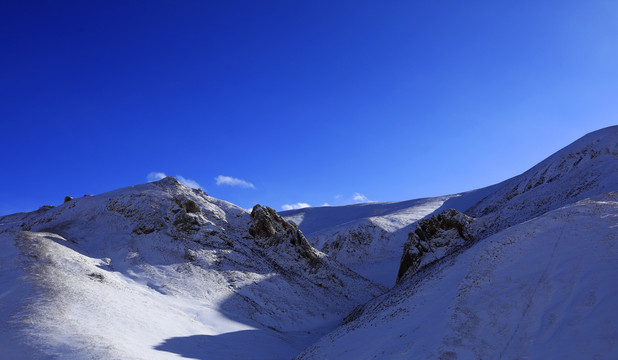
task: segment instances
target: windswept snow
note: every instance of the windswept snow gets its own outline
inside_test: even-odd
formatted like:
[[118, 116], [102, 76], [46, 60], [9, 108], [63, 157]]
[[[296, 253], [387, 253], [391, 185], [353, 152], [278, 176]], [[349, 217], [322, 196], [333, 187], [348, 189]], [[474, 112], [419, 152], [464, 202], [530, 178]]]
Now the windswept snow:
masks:
[[[0, 217], [0, 348], [3, 358], [18, 359], [247, 359], [335, 359], [414, 358], [431, 359], [618, 358], [618, 286], [618, 125], [586, 135], [523, 174], [495, 185], [459, 194], [397, 202], [300, 209], [277, 214], [273, 209], [256, 205], [251, 212], [188, 187], [171, 178], [93, 196], [71, 199], [58, 207], [44, 206], [37, 211]], [[415, 264], [389, 292], [385, 286], [394, 285], [405, 245], [409, 261]], [[443, 216], [417, 222], [440, 212]]]
[[9, 291], [1, 300], [2, 331], [20, 333], [18, 345], [27, 349], [36, 348], [40, 356], [65, 358], [164, 359], [177, 355], [201, 358], [246, 358], [250, 350], [252, 359], [288, 359], [325, 332], [334, 328], [348, 311], [384, 291], [380, 286], [372, 283], [313, 249], [310, 259], [283, 233], [273, 240], [256, 238], [248, 232], [253, 219], [243, 209], [184, 186], [169, 177], [158, 182], [122, 189], [101, 195], [74, 199], [56, 208], [49, 208], [36, 213], [2, 218], [2, 244], [8, 264], [19, 264], [17, 268], [1, 265], [0, 279]]
[[296, 223], [313, 246], [367, 278], [389, 287], [394, 285], [404, 244], [416, 221], [445, 209], [453, 208], [463, 212], [499, 187], [499, 184], [493, 186], [458, 194], [396, 202], [377, 202], [351, 205], [307, 208], [279, 213], [288, 220]]
[[282, 216], [289, 220], [297, 223], [312, 245], [332, 258], [344, 264], [367, 278], [387, 286], [394, 285], [402, 247], [407, 237], [409, 225], [431, 213], [444, 204], [451, 196], [437, 197], [399, 202], [358, 204], [354, 205], [310, 208], [281, 212]]
[[613, 126], [590, 133], [557, 152], [522, 174], [500, 184], [499, 188], [467, 211], [466, 213], [474, 217], [481, 217], [484, 228], [481, 232], [486, 236], [510, 226], [523, 222], [546, 212], [588, 197], [618, 190], [618, 126]]
[[618, 274], [615, 267], [618, 262], [618, 192], [578, 202], [498, 233], [478, 243], [467, 251], [446, 258], [434, 266], [417, 274], [407, 282], [364, 306], [354, 320], [342, 326], [305, 351], [298, 359], [346, 359], [403, 358], [441, 359], [530, 358], [576, 359], [580, 357], [605, 359], [618, 357], [618, 313], [614, 310], [618, 299]]

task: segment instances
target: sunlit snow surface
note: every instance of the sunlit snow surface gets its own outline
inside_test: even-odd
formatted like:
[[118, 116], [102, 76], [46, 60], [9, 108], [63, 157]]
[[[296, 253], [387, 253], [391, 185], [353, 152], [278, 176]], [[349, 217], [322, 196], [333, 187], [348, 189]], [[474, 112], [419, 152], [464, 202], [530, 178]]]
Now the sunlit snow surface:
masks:
[[448, 257], [435, 266], [366, 305], [362, 315], [322, 339], [303, 354], [301, 359], [370, 359], [374, 358], [419, 359], [581, 359], [609, 359], [618, 357], [618, 313], [615, 308], [618, 301], [618, 192], [590, 200], [585, 200], [548, 213], [538, 218], [510, 228], [481, 241], [463, 253]]
[[285, 218], [296, 223], [314, 247], [326, 253], [332, 258], [344, 264], [368, 279], [390, 287], [394, 285], [404, 243], [417, 221], [429, 215], [451, 208], [464, 211], [496, 189], [496, 185], [486, 188], [459, 194], [411, 200], [399, 202], [378, 202], [354, 205], [310, 208], [280, 212]]
[[[202, 359], [290, 359], [326, 332], [334, 329], [350, 310], [386, 290], [317, 252], [321, 259], [317, 265], [301, 257], [287, 239], [280, 244], [264, 245], [249, 235], [250, 216], [245, 210], [179, 184], [173, 178], [73, 200], [58, 207], [0, 218], [0, 285], [0, 344], [14, 359], [47, 358], [164, 359], [184, 357]], [[187, 214], [179, 204], [188, 200], [195, 201], [201, 210]], [[187, 218], [201, 225], [185, 231], [176, 220]]]
[[[460, 194], [397, 202], [303, 209], [281, 213], [298, 224], [317, 251], [307, 246], [315, 257], [306, 257], [288, 232], [275, 240], [250, 235], [251, 215], [245, 210], [180, 184], [172, 178], [69, 201], [59, 206], [0, 217], [0, 359], [289, 359], [297, 355], [309, 359], [371, 359], [375, 358], [428, 359], [618, 359], [618, 312], [614, 311], [618, 300], [618, 126], [588, 134], [517, 177], [489, 187]], [[418, 220], [452, 207], [475, 217], [468, 230], [475, 236], [466, 246], [408, 276], [390, 290], [367, 279], [393, 286], [404, 242]]]

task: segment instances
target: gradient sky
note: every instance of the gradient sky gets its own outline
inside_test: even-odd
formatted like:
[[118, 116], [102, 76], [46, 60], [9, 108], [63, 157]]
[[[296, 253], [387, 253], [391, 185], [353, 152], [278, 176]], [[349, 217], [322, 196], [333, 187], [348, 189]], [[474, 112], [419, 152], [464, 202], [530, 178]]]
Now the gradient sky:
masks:
[[65, 195], [95, 194], [140, 183], [160, 173], [181, 177], [199, 184], [209, 194], [248, 208], [258, 202], [281, 210], [285, 204], [338, 205], [364, 200], [391, 201], [454, 193], [490, 185], [520, 173], [590, 131], [618, 124], [618, 1], [309, 1], [2, 1], [0, 5], [0, 97], [1, 141], [0, 214], [34, 210], [44, 204], [60, 205]]

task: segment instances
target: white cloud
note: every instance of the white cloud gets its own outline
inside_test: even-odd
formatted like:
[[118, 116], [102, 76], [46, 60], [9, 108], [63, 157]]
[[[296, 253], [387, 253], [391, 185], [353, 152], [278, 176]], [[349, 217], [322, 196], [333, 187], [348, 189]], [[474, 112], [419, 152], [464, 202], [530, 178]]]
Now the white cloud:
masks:
[[353, 197], [353, 201], [358, 202], [369, 202], [370, 200], [364, 195], [357, 192], [355, 192]]
[[326, 202], [321, 205], [322, 206], [324, 207], [325, 206], [332, 206], [328, 203]]
[[159, 172], [150, 172], [147, 176], [147, 180], [148, 182], [152, 182], [160, 180], [166, 177], [167, 176], [165, 173]]
[[306, 208], [312, 206], [307, 203], [303, 203], [299, 202], [300, 203], [292, 204], [284, 204], [282, 207], [283, 210], [292, 210]]
[[343, 198], [343, 195], [339, 194], [335, 194], [337, 195], [334, 195], [334, 199], [337, 199], [338, 200]]
[[179, 175], [176, 175], [177, 180], [181, 183], [191, 188], [197, 189], [201, 189], [201, 186], [194, 180], [185, 178]]
[[217, 185], [221, 185], [236, 186], [244, 188], [255, 188], [255, 186], [251, 183], [244, 180], [228, 176], [218, 175], [215, 179]]
[[[176, 179], [181, 183], [189, 187], [196, 189], [200, 189], [201, 187], [195, 180], [184, 178], [183, 176], [177, 175], [176, 174]], [[160, 180], [166, 177], [167, 176], [165, 173], [161, 172], [152, 172], [147, 175], [147, 180], [148, 182], [152, 182]]]

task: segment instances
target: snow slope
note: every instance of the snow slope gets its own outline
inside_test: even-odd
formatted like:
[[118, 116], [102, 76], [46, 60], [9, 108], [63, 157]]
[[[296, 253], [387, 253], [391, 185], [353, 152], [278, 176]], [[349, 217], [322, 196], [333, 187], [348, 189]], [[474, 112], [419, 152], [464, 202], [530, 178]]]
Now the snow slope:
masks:
[[332, 258], [344, 264], [365, 277], [389, 287], [394, 285], [404, 243], [418, 220], [446, 209], [453, 208], [463, 212], [483, 198], [497, 189], [501, 184], [458, 194], [396, 202], [376, 202], [343, 206], [313, 207], [280, 212], [284, 218], [297, 224], [312, 245]]
[[303, 352], [297, 359], [367, 359], [378, 358], [401, 359], [499, 359], [532, 358], [576, 359], [583, 358], [606, 359], [618, 357], [618, 314], [614, 308], [618, 300], [618, 273], [615, 268], [618, 261], [618, 191], [592, 199], [584, 200], [550, 212], [530, 221], [513, 226], [477, 243], [469, 249], [447, 257], [411, 277], [388, 293], [357, 309], [348, 322]]
[[390, 358], [465, 359], [492, 358], [617, 358], [618, 316], [612, 307], [618, 300], [616, 267], [618, 256], [616, 249], [618, 229], [618, 127], [614, 126], [588, 134], [550, 157], [523, 174], [491, 187], [485, 197], [466, 211], [467, 216], [444, 206], [437, 210], [440, 214], [416, 224], [406, 243], [402, 263], [402, 277], [395, 288], [351, 313], [345, 324], [303, 352], [299, 358], [340, 359]]
[[312, 245], [332, 258], [344, 264], [367, 278], [387, 286], [394, 286], [395, 276], [403, 244], [407, 237], [406, 227], [421, 218], [439, 208], [449, 197], [444, 197], [421, 199], [401, 202], [383, 203], [369, 203], [344, 206], [308, 208], [280, 213], [288, 220], [297, 223]]
[[[616, 235], [618, 231], [618, 126], [588, 134], [521, 175], [489, 187], [460, 194], [399, 202], [302, 209], [278, 214], [270, 208], [255, 206], [252, 213], [184, 186], [172, 178], [69, 201], [59, 207], [45, 206], [34, 212], [0, 217], [0, 347], [3, 357], [14, 359], [83, 358], [128, 359], [289, 359], [302, 352], [302, 359], [425, 358], [429, 359], [538, 358], [617, 358], [618, 318], [613, 306], [618, 300]], [[405, 272], [391, 291], [367, 279], [393, 286], [404, 254], [417, 264]]]
[[[3, 254], [0, 269], [0, 332], [2, 349], [14, 344], [12, 358], [103, 358], [110, 359], [227, 358], [286, 359], [292, 357], [318, 337], [335, 327], [347, 312], [384, 291], [381, 286], [374, 284], [310, 247], [299, 231], [279, 218], [268, 218], [259, 222], [243, 209], [182, 185], [171, 177], [160, 181], [73, 200], [55, 208], [45, 207], [36, 212], [0, 218], [0, 248]], [[249, 231], [257, 226], [273, 227], [272, 236]]]
[[500, 184], [498, 189], [466, 211], [468, 215], [482, 219], [477, 225], [482, 227], [480, 236], [487, 236], [512, 225], [517, 224], [554, 209], [591, 196], [618, 190], [618, 126], [612, 126], [588, 134], [557, 152], [522, 174]]
[[410, 232], [414, 230], [419, 220], [449, 209], [454, 209], [481, 220], [475, 223], [475, 238], [484, 238], [505, 228], [533, 218], [546, 212], [584, 198], [618, 189], [618, 176], [609, 176], [618, 173], [618, 125], [590, 133], [554, 154], [524, 173], [501, 183], [480, 189], [458, 194], [399, 202], [358, 204], [345, 206], [309, 208], [280, 212], [285, 218], [298, 224], [312, 245], [367, 278], [387, 286], [394, 285], [402, 250]]

